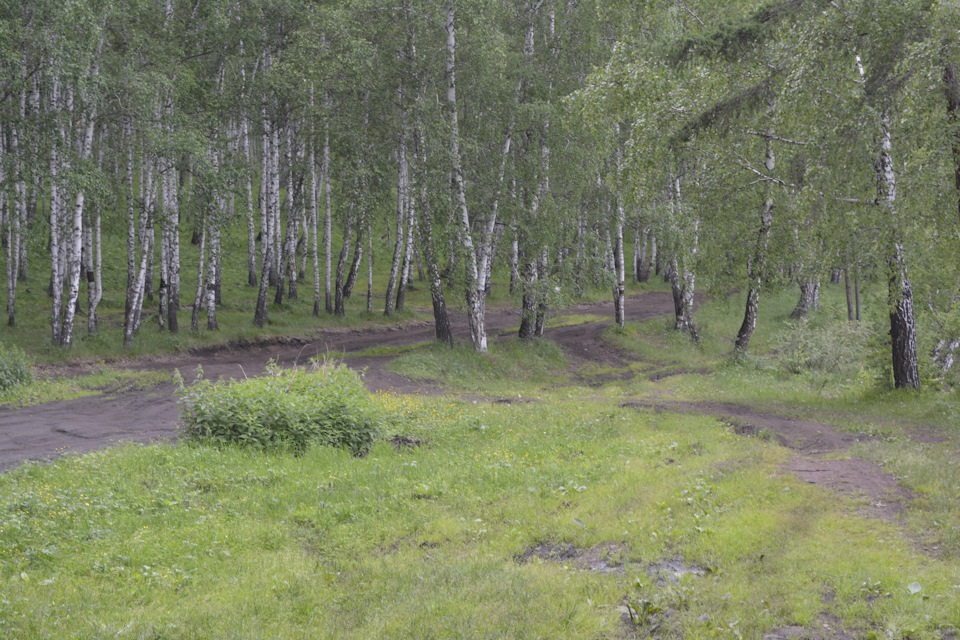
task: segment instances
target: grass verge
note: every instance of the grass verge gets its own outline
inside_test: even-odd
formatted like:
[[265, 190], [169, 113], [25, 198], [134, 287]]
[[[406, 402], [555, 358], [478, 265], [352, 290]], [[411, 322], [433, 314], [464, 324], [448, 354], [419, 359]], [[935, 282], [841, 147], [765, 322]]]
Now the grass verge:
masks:
[[856, 503], [776, 473], [788, 453], [774, 443], [738, 436], [714, 419], [617, 408], [587, 399], [551, 397], [531, 405], [503, 405], [379, 395], [376, 400], [390, 420], [389, 430], [423, 446], [396, 449], [383, 440], [363, 459], [326, 446], [309, 449], [302, 456], [190, 445], [131, 445], [46, 464], [29, 464], [0, 477], [0, 634], [9, 637], [275, 638], [280, 637], [558, 638], [689, 637], [754, 638], [791, 624], [821, 630], [823, 625], [878, 637], [937, 638], [940, 628], [960, 620], [956, 559], [922, 557], [895, 523], [866, 520], [856, 515]]

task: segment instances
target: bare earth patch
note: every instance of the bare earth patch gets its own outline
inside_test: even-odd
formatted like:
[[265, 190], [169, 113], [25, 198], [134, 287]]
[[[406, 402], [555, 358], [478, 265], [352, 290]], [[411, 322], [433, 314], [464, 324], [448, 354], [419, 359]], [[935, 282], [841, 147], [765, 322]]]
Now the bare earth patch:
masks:
[[900, 514], [907, 502], [917, 497], [899, 484], [895, 476], [884, 472], [878, 465], [856, 458], [839, 459], [825, 457], [846, 451], [853, 444], [871, 439], [869, 435], [844, 432], [832, 425], [770, 414], [745, 406], [717, 402], [637, 401], [622, 404], [623, 406], [700, 413], [717, 417], [739, 435], [770, 438], [797, 452], [784, 467], [785, 471], [795, 474], [802, 481], [827, 488], [849, 496], [866, 498], [867, 502], [862, 514], [882, 519], [893, 520]]
[[[232, 379], [262, 375], [270, 359], [282, 366], [306, 365], [310, 358], [336, 353], [351, 368], [365, 370], [365, 382], [370, 391], [387, 391], [401, 394], [442, 395], [447, 392], [430, 382], [414, 381], [384, 369], [393, 356], [350, 356], [350, 352], [361, 352], [374, 347], [400, 347], [434, 340], [433, 323], [417, 320], [395, 325], [354, 328], [318, 329], [313, 335], [268, 337], [254, 340], [236, 340], [223, 345], [198, 348], [186, 353], [115, 361], [110, 364], [118, 368], [158, 371], [178, 369], [189, 381], [199, 366], [207, 379]], [[164, 384], [147, 391], [123, 392], [114, 397], [90, 396], [69, 401], [47, 403], [19, 409], [0, 409], [0, 471], [7, 470], [26, 460], [43, 460], [70, 452], [86, 453], [125, 441], [143, 442], [176, 440], [179, 412], [172, 384]], [[546, 329], [546, 336], [564, 346], [575, 370], [585, 362], [623, 366], [624, 355], [601, 341], [602, 332], [612, 321], [612, 302], [600, 302], [575, 305], [568, 312], [585, 315], [610, 315], [611, 322], [598, 322]], [[673, 311], [671, 294], [664, 292], [645, 292], [627, 299], [627, 316], [632, 320], [647, 320]], [[511, 309], [489, 309], [486, 317], [489, 336], [517, 324], [517, 313]], [[63, 364], [49, 370], [61, 375], [78, 375], [91, 372], [95, 364]], [[457, 339], [469, 340], [469, 331], [465, 315], [451, 311], [451, 322]], [[467, 399], [481, 399], [474, 396], [462, 396]]]

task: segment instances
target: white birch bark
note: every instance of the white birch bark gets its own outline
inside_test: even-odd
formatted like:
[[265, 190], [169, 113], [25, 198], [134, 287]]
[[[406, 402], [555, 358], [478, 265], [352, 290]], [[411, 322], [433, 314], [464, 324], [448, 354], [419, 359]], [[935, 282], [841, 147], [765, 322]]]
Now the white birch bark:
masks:
[[[215, 216], [213, 220], [208, 220], [207, 227], [210, 236], [209, 261], [206, 288], [207, 331], [218, 331], [219, 327], [216, 314], [216, 297], [219, 276], [218, 269], [221, 254], [220, 227], [220, 216]], [[223, 206], [222, 197], [220, 197], [221, 211]]]
[[487, 340], [485, 328], [485, 292], [482, 286], [477, 256], [474, 245], [469, 214], [467, 206], [460, 151], [459, 128], [456, 89], [456, 44], [455, 11], [453, 3], [448, 1], [446, 20], [446, 45], [447, 105], [449, 110], [450, 130], [450, 143], [454, 192], [459, 240], [463, 248], [466, 276], [466, 299], [468, 310], [468, 317], [473, 347], [479, 353], [487, 353]]
[[[91, 232], [92, 247], [90, 253], [90, 263], [93, 269], [92, 280], [92, 292], [88, 305], [88, 332], [92, 334], [96, 332], [99, 323], [98, 312], [98, 307], [102, 299], [103, 292], [102, 281], [102, 241], [101, 228], [102, 204], [98, 201], [94, 208], [94, 217]], [[99, 171], [103, 171], [103, 131], [101, 130], [98, 142], [97, 165]], [[88, 273], [88, 284], [92, 278]]]
[[[308, 162], [310, 169], [309, 225], [309, 233], [311, 254], [313, 267], [314, 300], [313, 313], [314, 317], [319, 317], [320, 311], [320, 284], [318, 234], [318, 219], [319, 215], [318, 202], [318, 197], [320, 186], [318, 182], [318, 175], [316, 163], [315, 132], [311, 124], [308, 157]], [[311, 85], [310, 94], [311, 122], [314, 122], [314, 87]]]
[[[242, 112], [240, 119], [240, 141], [243, 155], [246, 161], [246, 190], [247, 253], [248, 285], [252, 287], [257, 285], [256, 231], [256, 226], [254, 218], [254, 207], [252, 183], [252, 158], [250, 141], [249, 120], [248, 113]], [[242, 84], [246, 88], [246, 73], [245, 66], [241, 64], [240, 70]], [[243, 53], [243, 44], [241, 40], [239, 52]]]
[[[85, 200], [85, 192], [81, 187], [77, 192], [75, 197], [70, 242], [70, 250], [68, 281], [68, 296], [66, 300], [61, 338], [61, 343], [65, 346], [72, 346], [72, 340], [75, 315], [80, 286], [80, 274], [83, 233], [83, 219]], [[80, 157], [88, 160], [92, 146], [94, 127], [94, 119], [92, 109], [84, 116], [85, 124], [85, 132], [81, 142], [80, 151]]]
[[[385, 297], [384, 315], [389, 317], [393, 314], [395, 306], [394, 298], [404, 249], [404, 234], [408, 201], [409, 169], [407, 155], [406, 127], [402, 125], [397, 156], [398, 160], [398, 176], [395, 243], [393, 257]], [[404, 90], [401, 86], [400, 93], [400, 101], [404, 100]]]
[[328, 314], [333, 312], [333, 302], [331, 293], [332, 243], [332, 214], [331, 173], [329, 131], [329, 123], [326, 123], [325, 130], [323, 157], [321, 171], [322, 179], [324, 186], [325, 208], [324, 228], [325, 264], [325, 309]]
[[366, 230], [368, 246], [367, 268], [368, 266], [367, 293], [366, 299], [367, 303], [367, 313], [373, 313], [373, 259], [374, 261], [372, 224], [368, 218]]
[[273, 145], [272, 125], [266, 113], [266, 107], [261, 112], [263, 126], [261, 176], [262, 223], [261, 231], [262, 262], [257, 303], [253, 322], [260, 328], [268, 319], [267, 298], [273, 259], [273, 247], [274, 217], [271, 210], [273, 203], [273, 172], [272, 167], [275, 151]]

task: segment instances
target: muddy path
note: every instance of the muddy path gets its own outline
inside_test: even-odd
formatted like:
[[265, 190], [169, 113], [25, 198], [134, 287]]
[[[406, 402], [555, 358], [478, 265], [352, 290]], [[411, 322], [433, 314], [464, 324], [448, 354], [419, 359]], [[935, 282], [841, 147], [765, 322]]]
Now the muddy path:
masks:
[[[10, 469], [26, 459], [46, 459], [68, 452], [87, 452], [125, 441], [173, 440], [177, 437], [178, 409], [172, 382], [149, 390], [88, 397], [18, 409], [0, 409], [0, 471]], [[189, 380], [198, 366], [212, 379], [250, 377], [262, 374], [271, 358], [283, 366], [308, 363], [309, 358], [331, 354], [353, 368], [365, 370], [365, 382], [371, 391], [390, 391], [403, 394], [440, 395], [444, 390], [428, 382], [411, 380], [385, 369], [394, 356], [369, 356], [361, 353], [373, 347], [403, 347], [433, 340], [433, 322], [415, 321], [398, 325], [356, 329], [318, 330], [313, 336], [272, 338], [256, 342], [239, 342], [169, 356], [142, 358], [117, 364], [120, 368], [179, 371]], [[912, 495], [900, 486], [896, 478], [872, 463], [839, 454], [869, 436], [841, 431], [832, 425], [785, 417], [742, 406], [713, 402], [687, 402], [656, 399], [628, 402], [623, 406], [708, 414], [718, 417], [740, 435], [772, 438], [795, 452], [783, 469], [802, 480], [852, 496], [867, 498], [866, 515], [895, 520]], [[577, 382], [598, 384], [598, 376], [581, 377], [577, 372], [587, 364], [621, 370], [630, 363], [627, 356], [600, 338], [610, 320], [547, 329], [546, 336], [563, 347]], [[666, 292], [645, 292], [627, 299], [627, 318], [642, 322], [673, 313], [672, 297]], [[487, 314], [487, 331], [492, 340], [504, 340], [514, 336], [520, 313], [510, 309], [490, 309]], [[564, 310], [563, 315], [577, 314], [612, 317], [611, 302], [584, 303]], [[453, 312], [450, 317], [457, 338], [468, 341], [469, 331], [464, 314]], [[633, 377], [634, 372], [613, 373], [614, 378]], [[600, 383], [610, 376], [599, 376]]]
[[772, 414], [741, 405], [712, 402], [652, 401], [641, 400], [623, 403], [624, 407], [697, 413], [713, 416], [726, 424], [740, 435], [774, 440], [794, 453], [783, 467], [784, 472], [791, 473], [804, 482], [821, 486], [854, 498], [866, 498], [867, 503], [862, 511], [864, 515], [887, 520], [895, 520], [915, 496], [899, 484], [897, 477], [884, 471], [880, 466], [868, 461], [842, 455], [854, 444], [872, 439], [870, 435], [843, 431], [833, 425]]
[[[25, 460], [45, 459], [68, 452], [87, 452], [125, 441], [175, 440], [177, 433], [178, 409], [171, 382], [146, 391], [87, 397], [69, 401], [55, 402], [18, 409], [0, 409], [0, 471], [11, 468]], [[434, 337], [433, 322], [417, 321], [395, 326], [355, 329], [319, 330], [311, 337], [277, 338], [255, 342], [234, 343], [167, 356], [142, 358], [113, 364], [119, 368], [179, 371], [189, 380], [198, 366], [203, 368], [204, 377], [212, 379], [250, 377], [262, 374], [271, 358], [283, 366], [307, 363], [311, 357], [332, 354], [353, 368], [366, 370], [365, 381], [371, 391], [391, 391], [404, 394], [442, 395], [443, 390], [431, 384], [411, 380], [386, 370], [390, 356], [349, 356], [374, 347], [399, 347], [431, 341]], [[587, 362], [623, 366], [623, 355], [602, 342], [600, 336], [611, 320], [547, 329], [544, 335], [564, 347], [574, 369]], [[644, 292], [626, 299], [629, 320], [644, 321], [671, 313], [674, 307], [669, 292]], [[487, 332], [491, 339], [506, 339], [513, 336], [520, 319], [519, 312], [511, 309], [490, 309], [486, 317]], [[612, 302], [581, 303], [563, 310], [562, 315], [579, 314], [613, 317]], [[451, 311], [451, 322], [458, 339], [469, 340], [469, 330], [465, 315]], [[84, 365], [77, 365], [75, 373], [83, 373]]]

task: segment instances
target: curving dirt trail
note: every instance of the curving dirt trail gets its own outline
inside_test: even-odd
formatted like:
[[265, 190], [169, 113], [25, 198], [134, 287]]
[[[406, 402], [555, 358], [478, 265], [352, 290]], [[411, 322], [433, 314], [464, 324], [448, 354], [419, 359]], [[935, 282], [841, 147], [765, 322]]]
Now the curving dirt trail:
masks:
[[[63, 453], [92, 451], [123, 441], [174, 440], [177, 436], [178, 409], [172, 382], [144, 392], [125, 392], [118, 395], [92, 396], [70, 401], [48, 403], [20, 409], [0, 409], [0, 472], [27, 460], [46, 459]], [[365, 382], [371, 391], [386, 390], [404, 394], [439, 395], [445, 391], [428, 383], [416, 382], [384, 369], [393, 356], [349, 356], [372, 347], [399, 347], [433, 340], [433, 322], [419, 321], [396, 326], [355, 329], [319, 330], [311, 338], [274, 338], [260, 342], [229, 344], [178, 355], [147, 358], [121, 363], [120, 367], [171, 371], [178, 368], [188, 380], [199, 365], [208, 379], [261, 375], [270, 358], [287, 367], [327, 353], [344, 353], [343, 361], [353, 368], [366, 370]], [[867, 516], [895, 519], [912, 495], [900, 486], [895, 476], [886, 473], [878, 466], [860, 459], [836, 459], [836, 455], [868, 436], [843, 432], [833, 426], [766, 413], [748, 407], [712, 402], [683, 402], [664, 400], [639, 400], [623, 406], [710, 414], [719, 417], [741, 435], [771, 436], [796, 453], [783, 468], [803, 481], [817, 484], [845, 494], [868, 498]], [[610, 320], [546, 329], [546, 336], [563, 347], [574, 371], [589, 362], [621, 369], [630, 362], [624, 354], [600, 339]], [[627, 299], [627, 318], [643, 321], [673, 313], [672, 297], [668, 292], [645, 292]], [[517, 311], [498, 309], [487, 312], [487, 331], [492, 340], [512, 336], [520, 321]], [[584, 303], [564, 310], [564, 314], [613, 315], [611, 302]], [[451, 320], [457, 338], [470, 339], [465, 316], [452, 311]], [[594, 384], [611, 376], [591, 376], [588, 382]]]
[[852, 497], [867, 498], [867, 504], [863, 511], [864, 515], [889, 520], [897, 518], [907, 502], [916, 496], [900, 485], [896, 476], [883, 471], [882, 467], [862, 459], [832, 457], [848, 450], [853, 444], [871, 439], [869, 435], [842, 431], [833, 425], [776, 415], [739, 405], [713, 402], [651, 401], [631, 401], [621, 405], [627, 407], [702, 413], [717, 417], [740, 435], [772, 438], [795, 453], [783, 468], [805, 482], [822, 486]]
[[[45, 459], [67, 452], [88, 452], [122, 441], [173, 440], [177, 435], [178, 409], [171, 382], [144, 392], [126, 392], [116, 396], [91, 396], [69, 401], [55, 402], [18, 409], [0, 409], [0, 471], [9, 469], [25, 460]], [[442, 394], [442, 390], [432, 385], [415, 382], [383, 368], [393, 357], [349, 357], [349, 353], [376, 347], [397, 347], [429, 341], [434, 338], [433, 322], [419, 321], [396, 326], [343, 330], [320, 330], [311, 338], [279, 338], [253, 343], [238, 343], [171, 356], [143, 358], [115, 365], [123, 368], [179, 371], [189, 380], [198, 366], [202, 366], [205, 378], [218, 379], [261, 375], [270, 358], [285, 366], [306, 362], [312, 357], [332, 352], [348, 354], [342, 360], [353, 368], [366, 369], [365, 381], [370, 391], [389, 390], [406, 394]], [[546, 329], [546, 336], [562, 345], [574, 366], [590, 361], [621, 364], [624, 357], [599, 339], [610, 321]], [[627, 299], [627, 317], [631, 320], [647, 320], [671, 313], [674, 305], [668, 292], [645, 292]], [[490, 309], [486, 318], [487, 333], [492, 337], [519, 325], [519, 313], [511, 310]], [[583, 303], [564, 310], [564, 314], [612, 315], [612, 302]], [[455, 336], [465, 340], [470, 338], [465, 315], [450, 311]]]

